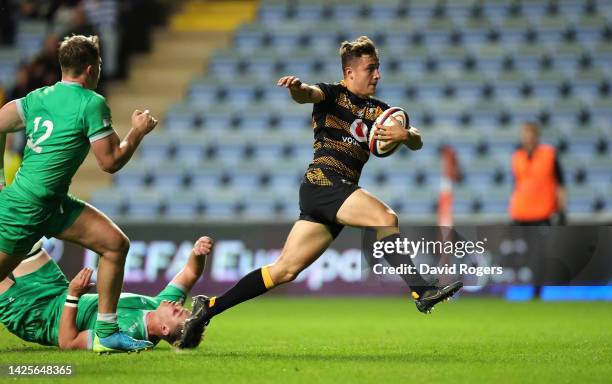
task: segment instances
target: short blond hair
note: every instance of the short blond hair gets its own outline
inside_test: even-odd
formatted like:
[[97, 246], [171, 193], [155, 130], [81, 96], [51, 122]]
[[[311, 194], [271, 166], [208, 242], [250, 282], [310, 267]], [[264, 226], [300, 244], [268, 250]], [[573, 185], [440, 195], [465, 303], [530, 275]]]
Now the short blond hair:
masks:
[[378, 58], [378, 51], [372, 40], [366, 36], [360, 36], [360, 37], [351, 42], [347, 41], [342, 42], [340, 46], [339, 53], [341, 57], [342, 66], [343, 73], [346, 67], [350, 66], [351, 62], [360, 57], [366, 55], [372, 56]]
[[63, 72], [71, 73], [78, 76], [83, 73], [88, 65], [99, 65], [100, 56], [99, 37], [95, 36], [72, 35], [64, 38], [59, 47], [58, 56], [60, 65]]

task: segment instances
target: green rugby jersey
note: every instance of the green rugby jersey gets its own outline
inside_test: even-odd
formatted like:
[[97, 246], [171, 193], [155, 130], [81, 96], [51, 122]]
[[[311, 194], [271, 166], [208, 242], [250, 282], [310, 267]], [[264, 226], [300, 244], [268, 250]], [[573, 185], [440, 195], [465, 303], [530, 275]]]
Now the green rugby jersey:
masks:
[[[128, 293], [122, 293], [119, 300], [117, 310], [117, 319], [120, 329], [135, 339], [144, 340], [148, 340], [148, 334], [146, 324], [146, 314], [150, 311], [157, 309], [162, 300], [173, 301], [183, 303], [186, 297], [184, 290], [174, 284], [170, 284], [156, 296], [154, 297]], [[76, 323], [79, 330], [94, 330], [98, 311], [98, 294], [85, 294], [79, 299]]]
[[8, 331], [27, 341], [35, 342], [45, 345], [57, 345], [57, 338], [59, 327], [59, 322], [67, 293], [69, 283], [55, 262], [51, 261], [42, 266], [39, 270], [29, 274], [15, 278], [15, 283], [6, 291], [0, 295], [0, 323], [4, 325]]
[[113, 133], [110, 111], [103, 96], [76, 83], [61, 81], [52, 86], [40, 88], [17, 100], [18, 110], [26, 126], [25, 131], [28, 143], [25, 148], [23, 162], [15, 177], [11, 190], [31, 199], [35, 203], [43, 203], [54, 200], [65, 195], [68, 191], [72, 178], [84, 160], [90, 148], [90, 143], [107, 136]]

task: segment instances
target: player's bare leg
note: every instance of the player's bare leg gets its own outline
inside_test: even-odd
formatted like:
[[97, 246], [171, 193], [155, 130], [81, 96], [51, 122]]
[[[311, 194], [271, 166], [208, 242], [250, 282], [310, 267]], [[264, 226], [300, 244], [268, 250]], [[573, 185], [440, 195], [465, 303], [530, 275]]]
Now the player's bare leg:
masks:
[[[95, 252], [100, 255], [97, 282], [99, 297], [98, 321], [96, 323], [96, 335], [103, 340], [116, 335], [128, 336], [119, 332], [116, 317], [117, 304], [122, 288], [125, 261], [129, 248], [129, 240], [116, 224], [104, 214], [87, 203], [80, 215], [70, 227], [55, 237], [78, 244]], [[136, 350], [150, 347], [152, 343], [148, 342], [133, 343], [134, 340], [127, 339], [114, 344], [110, 349], [131, 350]]]
[[9, 276], [9, 275], [17, 266], [26, 255], [11, 255], [4, 252], [0, 251], [0, 281], [2, 281]]
[[48, 262], [52, 260], [51, 258], [45, 250], [40, 247], [37, 252], [36, 252], [30, 256], [30, 254], [17, 266], [13, 272], [13, 274], [16, 278], [27, 275], [36, 271], [46, 264]]
[[[377, 227], [377, 240], [394, 241], [399, 235], [398, 217], [391, 208], [365, 190], [359, 189], [350, 195], [340, 208], [335, 218], [340, 224], [358, 227]], [[462, 286], [460, 280], [444, 287], [437, 287], [426, 281], [418, 275], [402, 275], [403, 279], [410, 287], [418, 310], [424, 313], [429, 313], [438, 302], [451, 298]], [[394, 266], [403, 264], [411, 264], [411, 259], [399, 254], [392, 254], [385, 257], [386, 262]]]
[[386, 204], [364, 189], [358, 189], [347, 198], [338, 211], [336, 217], [337, 222], [341, 224], [356, 227], [379, 227], [377, 230], [377, 239], [381, 239], [391, 235], [399, 233], [398, 217], [396, 213]]
[[292, 228], [288, 236], [280, 256], [274, 263], [268, 266], [268, 270], [274, 286], [280, 285], [294, 280], [298, 275], [302, 271], [319, 258], [323, 252], [327, 249], [333, 240], [333, 238], [327, 227], [320, 223], [302, 220], [298, 220]]
[[8, 277], [0, 281], [0, 294], [1, 294], [7, 291], [15, 282], [11, 279]]
[[294, 280], [298, 274], [320, 257], [333, 241], [333, 237], [328, 228], [323, 224], [302, 220], [298, 220], [291, 229], [279, 258], [272, 264], [253, 271], [245, 276], [233, 287], [221, 296], [209, 298], [202, 296], [194, 296], [194, 308], [193, 315], [186, 321], [184, 334], [181, 340], [181, 348], [188, 348], [198, 340], [194, 340], [193, 335], [201, 335], [203, 327], [209, 322], [212, 317], [236, 305], [260, 295], [277, 286]]
[[99, 304], [99, 312], [104, 313], [116, 312], [117, 304], [122, 287], [125, 260], [129, 249], [129, 241], [126, 235], [105, 215], [92, 206], [87, 204], [75, 222], [67, 229], [56, 237], [58, 238], [78, 244], [95, 252], [100, 255], [97, 280], [98, 291], [100, 295]]

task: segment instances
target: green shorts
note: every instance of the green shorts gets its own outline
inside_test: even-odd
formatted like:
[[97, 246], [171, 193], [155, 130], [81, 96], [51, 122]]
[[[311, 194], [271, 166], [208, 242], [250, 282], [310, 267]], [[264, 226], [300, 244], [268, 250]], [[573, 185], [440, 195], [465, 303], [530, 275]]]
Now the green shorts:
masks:
[[0, 194], [0, 251], [11, 255], [16, 254], [27, 254], [35, 243], [43, 236], [52, 237], [64, 231], [74, 223], [85, 207], [85, 203], [69, 194], [63, 197], [60, 203], [42, 207], [7, 187]]
[[34, 272], [20, 277], [15, 278], [15, 283], [5, 292], [0, 295], [0, 322], [12, 333], [24, 340], [46, 345], [58, 345], [57, 337], [59, 328], [59, 322], [68, 290], [68, 281], [56, 263], [52, 259]]

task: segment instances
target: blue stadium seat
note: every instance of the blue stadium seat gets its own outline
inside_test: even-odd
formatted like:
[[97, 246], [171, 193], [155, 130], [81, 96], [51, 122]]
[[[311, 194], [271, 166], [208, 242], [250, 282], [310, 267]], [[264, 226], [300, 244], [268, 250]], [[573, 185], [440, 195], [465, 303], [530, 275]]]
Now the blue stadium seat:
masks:
[[165, 129], [172, 132], [188, 132], [197, 128], [196, 123], [200, 118], [199, 114], [195, 108], [188, 104], [180, 104], [172, 107], [166, 114], [164, 124], [163, 123]]
[[230, 111], [226, 110], [216, 111], [210, 111], [202, 114], [204, 128], [208, 136], [209, 135], [219, 135], [227, 133], [230, 129], [232, 125], [233, 117]]
[[21, 50], [14, 48], [0, 48], [0, 86], [6, 87], [7, 89], [13, 85], [14, 81], [14, 75], [18, 67], [19, 61], [21, 58]]
[[205, 195], [202, 202], [204, 211], [204, 217], [209, 220], [218, 220], [222, 221], [227, 220], [234, 220], [237, 214], [238, 200], [236, 195], [222, 188], [212, 193]]
[[[207, 193], [216, 191], [224, 186], [223, 174], [223, 170], [216, 166], [209, 164], [204, 164], [202, 166], [189, 169], [187, 173], [190, 181], [190, 189], [203, 193]], [[208, 165], [208, 167], [204, 166], [204, 165]]]
[[184, 220], [192, 220], [198, 218], [203, 214], [203, 203], [201, 197], [201, 192], [190, 190], [182, 190], [173, 192], [165, 196], [164, 203], [164, 207], [165, 207], [163, 215], [165, 219]]
[[151, 190], [133, 190], [127, 197], [127, 214], [133, 219], [139, 219], [143, 220], [150, 219], [156, 219], [160, 217], [161, 210], [162, 196], [159, 192]]
[[166, 135], [160, 131], [147, 135], [147, 136], [140, 147], [140, 159], [144, 162], [151, 165], [163, 163], [168, 160], [171, 154], [171, 151], [174, 146], [171, 136]]
[[157, 191], [168, 193], [179, 191], [186, 186], [187, 173], [185, 169], [186, 164], [181, 162], [169, 162], [160, 164], [153, 169], [152, 172], [153, 185]]
[[92, 205], [100, 210], [111, 218], [116, 219], [122, 215], [123, 213], [126, 196], [125, 192], [114, 188], [102, 188], [93, 191], [90, 201]]
[[149, 170], [151, 165], [145, 161], [133, 159], [118, 172], [113, 175], [113, 182], [116, 188], [124, 193], [128, 191], [136, 190], [144, 188], [148, 183], [150, 176]]
[[270, 174], [268, 183], [266, 187], [268, 190], [280, 192], [282, 194], [291, 193], [291, 191], [297, 191], [299, 187], [302, 177], [306, 169], [306, 165], [304, 165], [304, 169], [278, 169]]
[[[170, 189], [177, 188], [188, 193], [175, 203], [165, 200], [165, 212], [170, 217], [202, 217], [223, 220], [239, 217], [257, 220], [273, 217], [295, 220], [299, 180], [312, 158], [311, 106], [294, 104], [286, 90], [275, 86], [276, 80], [283, 74], [296, 74], [308, 83], [337, 81], [342, 77], [337, 51], [340, 41], [366, 34], [374, 39], [382, 54], [381, 70], [383, 75], [377, 98], [408, 109], [412, 124], [422, 129], [426, 145], [420, 152], [401, 151], [387, 159], [370, 159], [360, 184], [380, 196], [402, 214], [432, 220], [440, 182], [439, 144], [446, 143], [456, 146], [465, 176], [456, 201], [458, 217], [482, 215], [505, 221], [511, 185], [510, 158], [518, 142], [520, 124], [526, 120], [541, 121], [545, 143], [562, 144], [560, 154], [571, 186], [597, 191], [594, 196], [580, 195], [571, 208], [583, 213], [612, 208], [606, 200], [612, 184], [608, 145], [612, 145], [612, 102], [609, 93], [612, 53], [612, 6], [598, 0], [596, 8], [573, 1], [487, 2], [460, 0], [450, 2], [379, 0], [286, 2], [282, 0], [262, 0], [257, 21], [243, 26], [237, 31], [232, 49], [219, 51], [209, 62], [208, 74], [193, 81], [186, 101], [168, 111], [165, 125], [172, 134], [144, 141], [140, 157], [148, 165], [128, 182], [116, 176], [118, 188], [140, 188], [151, 183], [153, 176], [147, 174], [149, 168]], [[171, 160], [183, 168], [183, 177], [161, 165]], [[2, 78], [3, 61], [0, 53], [0, 82]]]
[[16, 45], [20, 50], [24, 58], [29, 59], [35, 56], [43, 47], [43, 41], [47, 33], [47, 23], [43, 21], [33, 20], [23, 20], [18, 23], [18, 26], [16, 36]]
[[259, 195], [255, 193], [251, 193], [241, 198], [240, 203], [240, 208], [238, 213], [240, 217], [253, 220], [269, 220], [277, 217], [282, 214], [283, 207], [281, 203], [272, 198], [268, 195]]
[[243, 144], [239, 143], [219, 143], [212, 146], [215, 150], [218, 160], [227, 164], [232, 164], [237, 165], [243, 161], [245, 152], [245, 148]]

